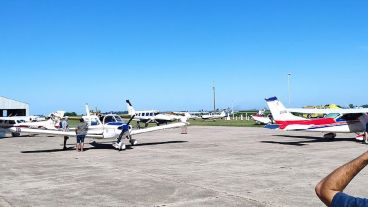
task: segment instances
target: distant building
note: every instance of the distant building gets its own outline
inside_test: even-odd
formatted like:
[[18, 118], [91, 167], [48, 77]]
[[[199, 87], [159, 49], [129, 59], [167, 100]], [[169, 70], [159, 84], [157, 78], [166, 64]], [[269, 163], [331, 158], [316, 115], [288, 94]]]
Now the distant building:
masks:
[[9, 116], [29, 116], [29, 105], [26, 103], [18, 101], [0, 96], [0, 117]]

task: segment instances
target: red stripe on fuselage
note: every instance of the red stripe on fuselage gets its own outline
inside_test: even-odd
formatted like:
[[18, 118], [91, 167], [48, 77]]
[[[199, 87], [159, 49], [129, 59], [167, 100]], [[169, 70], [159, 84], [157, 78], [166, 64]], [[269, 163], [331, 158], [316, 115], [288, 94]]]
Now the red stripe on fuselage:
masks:
[[335, 119], [331, 118], [321, 118], [319, 119], [315, 119], [303, 120], [299, 120], [281, 121], [275, 120], [276, 124], [280, 125], [280, 129], [283, 129], [289, 125], [295, 124], [304, 125], [323, 125], [336, 123]]

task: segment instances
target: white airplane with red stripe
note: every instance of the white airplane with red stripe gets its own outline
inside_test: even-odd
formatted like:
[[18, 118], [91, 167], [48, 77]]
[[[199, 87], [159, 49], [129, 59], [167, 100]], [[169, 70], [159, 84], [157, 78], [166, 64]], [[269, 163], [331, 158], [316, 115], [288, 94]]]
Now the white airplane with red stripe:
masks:
[[[368, 121], [368, 108], [356, 109], [315, 109], [293, 108], [287, 108], [275, 97], [265, 99], [272, 114], [275, 124], [266, 125], [265, 127], [268, 128], [279, 129], [287, 131], [308, 131], [323, 132], [325, 133], [324, 138], [332, 139], [336, 137], [336, 133], [357, 133], [356, 139], [362, 140], [362, 134], [365, 130], [366, 125]], [[294, 115], [291, 113], [314, 114], [326, 114], [324, 118], [308, 119]]]

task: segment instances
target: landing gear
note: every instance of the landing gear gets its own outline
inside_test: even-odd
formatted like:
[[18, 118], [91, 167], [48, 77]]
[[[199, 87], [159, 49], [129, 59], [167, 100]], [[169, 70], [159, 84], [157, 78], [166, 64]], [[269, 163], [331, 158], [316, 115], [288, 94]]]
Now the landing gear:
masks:
[[123, 141], [119, 140], [121, 141], [118, 141], [115, 143], [113, 145], [114, 148], [120, 151], [123, 150], [127, 149], [126, 148], [125, 143], [124, 145]]
[[137, 140], [129, 138], [131, 139], [129, 141], [132, 146], [136, 145], [138, 143]]
[[123, 141], [124, 140], [123, 137], [124, 137], [129, 140], [130, 144], [133, 146], [137, 144], [137, 140], [131, 138], [133, 137], [130, 135], [129, 128], [128, 128], [124, 130], [122, 130], [122, 131], [117, 139], [116, 143], [113, 144], [113, 147], [119, 150], [119, 151], [127, 149], [126, 148], [126, 146]]
[[333, 132], [325, 134], [324, 135], [323, 137], [329, 141], [331, 141], [335, 139], [336, 135], [336, 133], [331, 133]]
[[64, 136], [64, 139], [63, 150], [67, 150], [67, 145], [66, 147], [67, 141], [69, 138], [68, 136]]

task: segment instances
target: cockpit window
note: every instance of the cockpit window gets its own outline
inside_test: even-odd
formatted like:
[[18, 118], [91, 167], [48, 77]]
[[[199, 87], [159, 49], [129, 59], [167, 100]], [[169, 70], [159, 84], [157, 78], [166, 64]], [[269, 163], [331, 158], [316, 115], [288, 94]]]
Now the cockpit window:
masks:
[[336, 118], [341, 115], [338, 113], [331, 113], [329, 114], [328, 114], [324, 117], [327, 118]]
[[106, 116], [104, 120], [105, 123], [114, 122], [115, 122], [115, 120], [113, 116]]
[[91, 126], [99, 125], [99, 121], [98, 118], [92, 118], [91, 121]]
[[360, 113], [352, 113], [350, 114], [344, 114], [341, 118], [347, 121], [357, 120], [362, 114]]
[[120, 116], [115, 116], [116, 121], [121, 122], [122, 120]]

